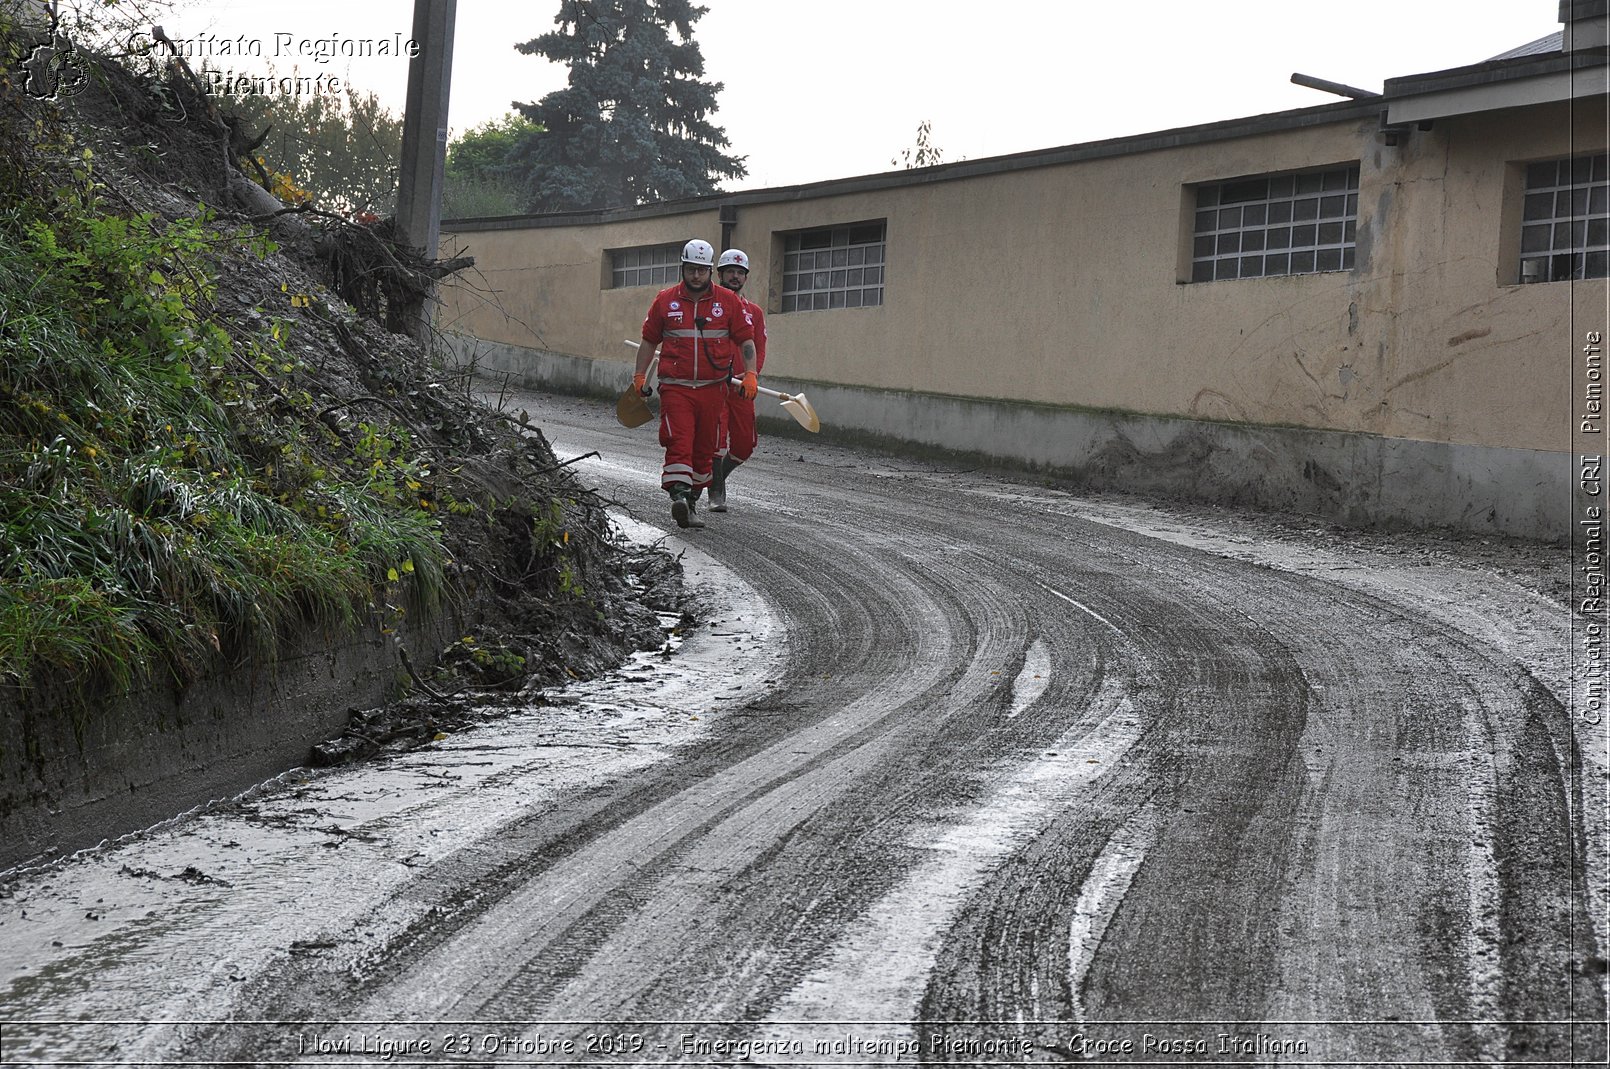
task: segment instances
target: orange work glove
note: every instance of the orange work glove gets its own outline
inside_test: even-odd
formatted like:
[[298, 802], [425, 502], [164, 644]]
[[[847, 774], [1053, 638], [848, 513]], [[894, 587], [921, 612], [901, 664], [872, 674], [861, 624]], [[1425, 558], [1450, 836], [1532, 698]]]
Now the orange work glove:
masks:
[[757, 396], [758, 390], [757, 376], [754, 372], [750, 371], [743, 375], [741, 383], [741, 393], [744, 398], [748, 400], [752, 400]]
[[633, 376], [633, 386], [639, 394], [648, 394], [648, 389], [646, 383], [646, 376], [640, 373]]

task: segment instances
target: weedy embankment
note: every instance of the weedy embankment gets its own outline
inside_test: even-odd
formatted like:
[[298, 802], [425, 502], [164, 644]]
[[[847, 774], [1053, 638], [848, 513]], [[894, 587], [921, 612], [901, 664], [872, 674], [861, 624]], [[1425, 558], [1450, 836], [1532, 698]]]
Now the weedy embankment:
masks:
[[[315, 632], [334, 640], [372, 627], [391, 633], [417, 616], [452, 612], [464, 636], [447, 658], [462, 678], [450, 684], [425, 679], [443, 650], [413, 650], [409, 667], [424, 692], [524, 686], [591, 674], [663, 639], [657, 616], [680, 598], [676, 569], [659, 555], [631, 556], [609, 538], [603, 505], [550, 450], [540, 432], [474, 403], [467, 385], [434, 369], [419, 343], [380, 325], [444, 267], [390, 243], [386, 225], [366, 226], [283, 206], [250, 180], [242, 148], [252, 136], [206, 98], [181, 64], [137, 72], [79, 49], [80, 81], [57, 99], [37, 99], [14, 78], [0, 82], [0, 705], [82, 722], [106, 696], [161, 682], [181, 691], [198, 679], [271, 662], [287, 637]], [[17, 72], [38, 42], [26, 32], [0, 23], [5, 69]], [[379, 258], [390, 275], [353, 279], [353, 264]], [[361, 315], [341, 293], [361, 297]]]

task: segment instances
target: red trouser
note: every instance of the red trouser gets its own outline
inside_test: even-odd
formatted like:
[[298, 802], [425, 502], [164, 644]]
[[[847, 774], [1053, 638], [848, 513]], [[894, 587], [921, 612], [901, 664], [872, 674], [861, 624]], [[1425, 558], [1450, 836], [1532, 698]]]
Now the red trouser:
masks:
[[730, 456], [739, 463], [746, 461], [750, 458], [758, 443], [758, 433], [756, 428], [755, 403], [753, 399], [745, 399], [738, 391], [728, 391], [720, 422], [720, 429], [715, 455], [719, 457]]
[[710, 484], [712, 465], [727, 390], [724, 384], [716, 383], [700, 388], [663, 383], [659, 387], [661, 402], [659, 440], [666, 450], [662, 472], [662, 487], [669, 488], [679, 484], [696, 490]]

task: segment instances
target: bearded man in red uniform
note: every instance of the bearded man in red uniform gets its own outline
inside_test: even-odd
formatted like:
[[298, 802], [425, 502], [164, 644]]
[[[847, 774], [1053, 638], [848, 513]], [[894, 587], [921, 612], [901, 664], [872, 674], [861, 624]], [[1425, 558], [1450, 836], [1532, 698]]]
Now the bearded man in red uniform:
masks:
[[[758, 443], [754, 396], [735, 388], [728, 393], [715, 454], [710, 489], [711, 511], [726, 512], [726, 481], [734, 469], [750, 458]], [[762, 372], [766, 356], [766, 333], [763, 308], [741, 295], [750, 270], [749, 258], [742, 250], [728, 249], [721, 254], [716, 266], [719, 283], [739, 296], [742, 308], [749, 314], [754, 332], [755, 354], [752, 367], [757, 374]]]
[[710, 483], [719, 427], [732, 379], [739, 380], [739, 391], [752, 400], [756, 395], [754, 323], [738, 295], [712, 282], [714, 250], [708, 242], [696, 239], [685, 244], [681, 263], [682, 282], [658, 293], [643, 323], [633, 383], [640, 392], [646, 391], [646, 376], [656, 346], [660, 346], [659, 391], [661, 397], [660, 442], [666, 450], [661, 484], [671, 497], [672, 516], [680, 528], [704, 527], [694, 508], [697, 498]]

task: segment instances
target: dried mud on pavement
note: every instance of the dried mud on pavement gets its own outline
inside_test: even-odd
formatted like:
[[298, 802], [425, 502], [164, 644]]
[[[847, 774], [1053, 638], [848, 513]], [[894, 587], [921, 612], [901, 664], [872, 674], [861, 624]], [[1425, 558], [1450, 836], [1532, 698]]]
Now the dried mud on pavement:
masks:
[[1534, 544], [1340, 531], [1322, 523], [1063, 491], [1019, 480], [764, 434], [758, 455], [732, 478], [729, 513], [679, 532], [659, 491], [653, 429], [619, 429], [604, 402], [519, 395], [562, 458], [600, 451], [575, 467], [642, 539], [664, 538], [717, 608], [681, 648], [414, 752], [362, 767], [290, 775], [243, 800], [38, 872], [10, 874], [0, 901], [0, 1011], [6, 1064], [112, 1062], [900, 1065], [1057, 1063], [1589, 1064], [1605, 1060], [1606, 756], [1604, 731], [1571, 714], [1586, 683], [1572, 655], [1567, 552]]

